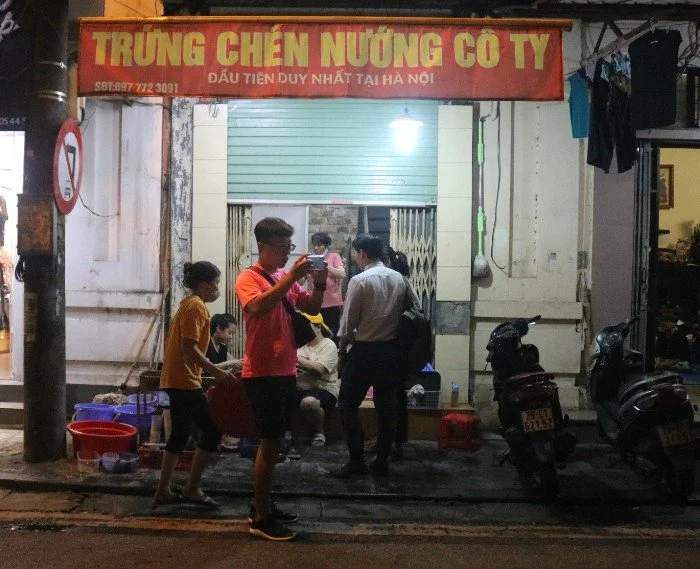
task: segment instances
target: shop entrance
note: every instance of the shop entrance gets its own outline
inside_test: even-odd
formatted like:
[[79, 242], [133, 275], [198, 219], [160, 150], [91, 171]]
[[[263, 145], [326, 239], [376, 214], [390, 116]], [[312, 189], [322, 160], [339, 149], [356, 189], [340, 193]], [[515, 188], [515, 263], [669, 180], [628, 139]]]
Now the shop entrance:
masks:
[[646, 355], [648, 369], [688, 368], [690, 372], [700, 364], [700, 234], [700, 196], [697, 191], [697, 180], [700, 175], [700, 146], [694, 141], [655, 140], [643, 143], [637, 175], [635, 197], [635, 263], [632, 313], [640, 316], [632, 340], [632, 346]]
[[22, 348], [22, 299], [23, 295], [22, 286], [14, 279], [14, 270], [17, 260], [17, 221], [16, 217], [17, 207], [17, 196], [22, 190], [24, 136], [23, 132], [0, 132], [0, 381], [11, 380], [21, 376]]

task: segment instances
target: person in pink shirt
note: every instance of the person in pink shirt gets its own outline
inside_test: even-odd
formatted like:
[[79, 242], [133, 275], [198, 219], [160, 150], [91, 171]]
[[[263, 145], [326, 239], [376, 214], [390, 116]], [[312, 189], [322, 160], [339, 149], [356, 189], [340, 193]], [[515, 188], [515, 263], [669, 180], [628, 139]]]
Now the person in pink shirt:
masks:
[[331, 244], [331, 238], [327, 232], [317, 232], [311, 236], [311, 242], [314, 254], [323, 255], [328, 272], [325, 291], [321, 308], [321, 314], [326, 325], [331, 330], [334, 341], [337, 337], [343, 304], [341, 287], [346, 274], [342, 259], [339, 254], [328, 251]]
[[[299, 516], [283, 512], [271, 500], [271, 490], [277, 455], [280, 449], [280, 439], [289, 428], [292, 415], [298, 406], [296, 386], [297, 349], [295, 344], [290, 314], [281, 300], [286, 299], [290, 305], [313, 315], [319, 313], [326, 288], [327, 273], [326, 269], [310, 271], [310, 262], [305, 253], [299, 257], [288, 273], [282, 270], [295, 246], [292, 242], [293, 228], [282, 219], [269, 217], [257, 223], [254, 230], [259, 252], [259, 262], [241, 273], [235, 283], [235, 293], [241, 305], [246, 329], [246, 339], [241, 376], [254, 413], [257, 429], [261, 440], [254, 467], [255, 502], [251, 507], [249, 522], [252, 535], [275, 541], [286, 541], [294, 538], [294, 533], [282, 524], [297, 521]], [[313, 290], [309, 293], [296, 282], [308, 274], [312, 278]]]

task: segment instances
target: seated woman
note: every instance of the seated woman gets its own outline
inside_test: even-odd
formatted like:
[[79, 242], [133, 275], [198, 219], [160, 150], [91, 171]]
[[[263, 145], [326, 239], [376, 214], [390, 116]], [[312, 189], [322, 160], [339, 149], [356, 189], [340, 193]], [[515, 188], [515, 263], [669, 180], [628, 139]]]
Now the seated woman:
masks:
[[307, 344], [297, 350], [297, 378], [296, 383], [300, 409], [303, 415], [311, 425], [314, 433], [311, 440], [312, 446], [323, 446], [326, 441], [323, 429], [325, 412], [335, 407], [339, 391], [338, 378], [338, 356], [336, 344], [330, 339], [331, 332], [325, 324], [321, 315], [312, 316], [305, 313], [306, 318], [310, 321], [317, 336]]

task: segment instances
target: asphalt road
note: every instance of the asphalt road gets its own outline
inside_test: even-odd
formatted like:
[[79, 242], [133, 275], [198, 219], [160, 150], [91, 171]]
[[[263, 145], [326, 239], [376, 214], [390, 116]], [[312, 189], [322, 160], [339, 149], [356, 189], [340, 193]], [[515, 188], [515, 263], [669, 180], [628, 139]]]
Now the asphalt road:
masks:
[[152, 511], [149, 498], [100, 494], [4, 492], [0, 500], [0, 569], [150, 568], [187, 569], [278, 567], [308, 569], [317, 568], [407, 569], [411, 568], [568, 569], [583, 568], [640, 569], [655, 568], [692, 569], [700, 565], [700, 506], [648, 505], [644, 506], [507, 503], [472, 504], [423, 502], [386, 502], [304, 499], [280, 504], [301, 514], [296, 543], [268, 543], [247, 535], [247, 499], [226, 499], [220, 512], [209, 512], [187, 507], [169, 507]]
[[697, 533], [684, 533], [679, 539], [669, 532], [646, 529], [638, 531], [611, 531], [602, 528], [570, 531], [566, 528], [481, 528], [468, 526], [445, 533], [440, 531], [412, 533], [408, 527], [402, 535], [310, 534], [293, 543], [272, 543], [259, 541], [246, 535], [241, 528], [226, 532], [121, 530], [78, 527], [56, 531], [37, 531], [31, 525], [21, 528], [0, 530], [0, 566], [5, 569], [141, 568], [145, 567], [187, 569], [281, 567], [306, 569], [317, 568], [429, 568], [433, 569], [458, 567], [519, 569], [664, 568], [698, 568], [700, 545]]

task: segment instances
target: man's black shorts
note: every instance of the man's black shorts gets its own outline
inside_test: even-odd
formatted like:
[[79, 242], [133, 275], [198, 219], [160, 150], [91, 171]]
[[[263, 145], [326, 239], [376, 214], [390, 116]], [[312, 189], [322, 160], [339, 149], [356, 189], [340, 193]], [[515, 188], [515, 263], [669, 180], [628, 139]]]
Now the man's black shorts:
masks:
[[301, 404], [302, 400], [307, 397], [313, 397], [319, 400], [321, 408], [325, 411], [328, 411], [336, 407], [337, 399], [334, 395], [327, 391], [322, 389], [302, 390], [302, 389], [297, 390], [299, 404]]
[[255, 416], [256, 425], [259, 436], [263, 439], [278, 439], [290, 428], [292, 416], [298, 406], [295, 376], [266, 376], [264, 377], [244, 378], [243, 382]]

